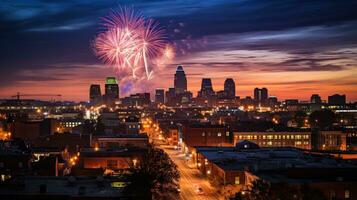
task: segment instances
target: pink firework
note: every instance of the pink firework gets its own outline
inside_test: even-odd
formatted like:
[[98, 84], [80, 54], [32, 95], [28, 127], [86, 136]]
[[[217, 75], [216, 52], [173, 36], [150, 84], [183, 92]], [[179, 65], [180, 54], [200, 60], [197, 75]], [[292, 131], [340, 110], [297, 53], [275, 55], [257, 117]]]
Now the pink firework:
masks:
[[93, 42], [94, 52], [103, 62], [121, 68], [131, 68], [134, 78], [136, 78], [136, 71], [140, 68], [144, 68], [147, 79], [151, 79], [153, 74], [153, 70], [149, 68], [150, 60], [161, 56], [165, 53], [165, 49], [167, 45], [167, 39], [165, 36], [165, 32], [159, 25], [159, 24], [152, 19], [145, 19], [141, 13], [135, 13], [134, 10], [127, 8], [122, 8], [118, 11], [112, 11], [107, 17], [103, 18], [103, 24], [104, 32], [99, 33]]

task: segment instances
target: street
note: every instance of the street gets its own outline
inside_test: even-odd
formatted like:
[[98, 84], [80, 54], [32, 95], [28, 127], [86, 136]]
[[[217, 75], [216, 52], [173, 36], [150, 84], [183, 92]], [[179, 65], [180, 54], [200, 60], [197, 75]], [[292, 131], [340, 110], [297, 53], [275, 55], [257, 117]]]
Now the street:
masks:
[[[167, 145], [163, 143], [160, 139], [162, 137], [157, 129], [150, 126], [145, 128], [145, 132], [149, 135], [150, 141], [154, 143], [157, 147], [163, 149], [170, 157], [174, 161], [177, 166], [180, 173], [180, 199], [185, 200], [216, 200], [221, 199], [219, 194], [216, 191], [210, 184], [208, 180], [202, 175], [198, 169], [194, 168], [190, 168], [186, 163], [184, 154], [180, 150], [175, 150], [173, 146]], [[198, 188], [202, 188], [202, 192], [198, 192]]]
[[[172, 149], [173, 147], [165, 145], [159, 145], [170, 157], [175, 163], [177, 165], [180, 172], [180, 182], [181, 196], [180, 194], [182, 200], [190, 200], [194, 199], [201, 200], [216, 200], [220, 198], [220, 196], [213, 187], [211, 187], [207, 179], [200, 173], [198, 169], [192, 169], [187, 166], [184, 155], [180, 151]], [[200, 186], [203, 190], [203, 194], [198, 194], [195, 185]]]

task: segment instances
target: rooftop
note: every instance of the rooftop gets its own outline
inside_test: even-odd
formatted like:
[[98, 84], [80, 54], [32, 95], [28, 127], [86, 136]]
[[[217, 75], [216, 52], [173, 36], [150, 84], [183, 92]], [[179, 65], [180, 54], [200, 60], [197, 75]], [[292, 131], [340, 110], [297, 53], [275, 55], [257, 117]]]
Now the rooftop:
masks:
[[294, 148], [268, 148], [238, 149], [234, 147], [198, 147], [197, 152], [201, 154], [211, 162], [226, 170], [244, 170], [249, 169], [253, 171], [266, 170], [276, 170], [294, 168], [294, 169], [299, 168], [353, 168], [357, 169], [356, 165], [340, 160], [322, 155], [314, 155], [304, 151]]

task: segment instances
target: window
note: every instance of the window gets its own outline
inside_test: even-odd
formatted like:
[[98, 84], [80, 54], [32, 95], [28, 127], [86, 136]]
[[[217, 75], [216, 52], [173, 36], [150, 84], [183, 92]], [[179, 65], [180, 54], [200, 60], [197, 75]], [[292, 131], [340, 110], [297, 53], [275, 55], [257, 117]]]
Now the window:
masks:
[[235, 184], [238, 185], [240, 184], [240, 177], [238, 176], [236, 177], [235, 178]]
[[226, 132], [226, 136], [228, 137], [230, 135], [229, 132]]
[[202, 132], [202, 136], [204, 137], [205, 136], [205, 132]]
[[350, 191], [349, 190], [345, 190], [344, 197], [345, 195], [345, 199], [350, 199]]
[[21, 162], [19, 162], [18, 165], [19, 168], [23, 168], [23, 163]]
[[217, 135], [219, 137], [221, 137], [222, 133], [221, 135], [221, 132], [218, 132]]

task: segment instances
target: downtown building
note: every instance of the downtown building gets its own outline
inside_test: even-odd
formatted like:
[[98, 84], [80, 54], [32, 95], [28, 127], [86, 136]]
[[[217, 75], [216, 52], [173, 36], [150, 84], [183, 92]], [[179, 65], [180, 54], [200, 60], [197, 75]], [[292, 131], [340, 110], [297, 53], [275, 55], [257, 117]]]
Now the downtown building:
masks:
[[90, 100], [90, 104], [95, 105], [101, 104], [102, 102], [102, 98], [101, 89], [99, 84], [92, 84], [90, 87], [90, 92], [89, 96]]
[[266, 88], [255, 88], [254, 91], [254, 99], [256, 104], [259, 105], [267, 105], [268, 101], [267, 103], [268, 97], [268, 89]]
[[155, 103], [158, 104], [164, 104], [165, 102], [165, 90], [163, 89], [156, 89], [155, 92]]
[[174, 76], [174, 87], [169, 89], [166, 93], [166, 104], [171, 106], [186, 105], [190, 103], [191, 103], [192, 97], [192, 93], [188, 91], [187, 90], [187, 79], [182, 65], [179, 65], [176, 70], [176, 72]]
[[105, 93], [103, 98], [105, 103], [109, 105], [114, 105], [117, 100], [118, 102], [119, 98], [119, 86], [115, 77], [107, 77], [105, 83]]

